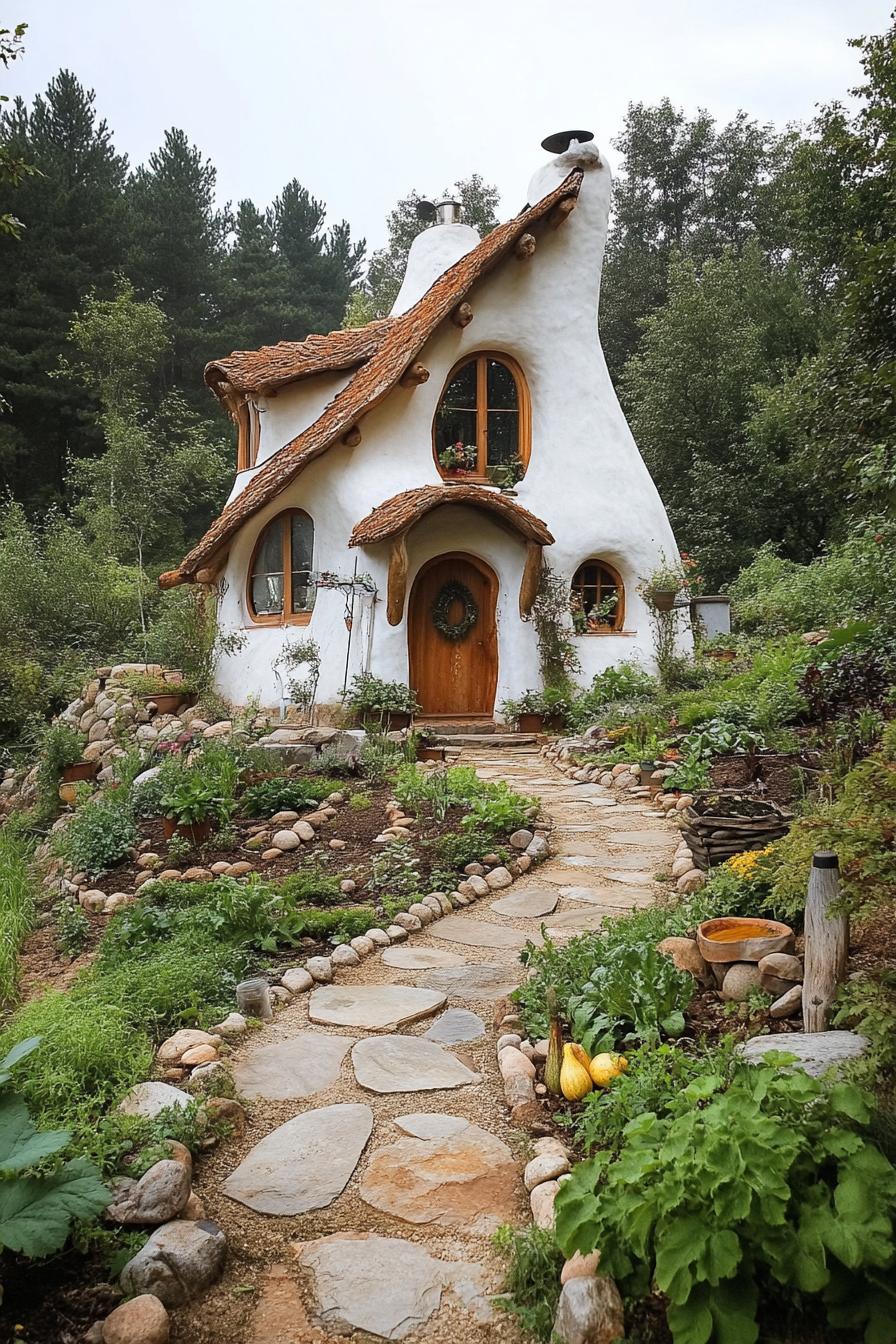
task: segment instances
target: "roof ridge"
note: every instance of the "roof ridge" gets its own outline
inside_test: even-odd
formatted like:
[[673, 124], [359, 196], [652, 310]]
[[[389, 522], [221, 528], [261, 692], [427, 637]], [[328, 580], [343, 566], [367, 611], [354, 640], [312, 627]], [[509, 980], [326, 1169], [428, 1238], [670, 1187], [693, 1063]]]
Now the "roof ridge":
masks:
[[375, 351], [328, 404], [317, 419], [266, 460], [244, 489], [226, 507], [176, 569], [160, 576], [160, 586], [168, 588], [196, 580], [197, 573], [236, 534], [246, 521], [284, 490], [308, 463], [323, 453], [393, 389], [430, 336], [470, 290], [519, 239], [530, 225], [545, 217], [561, 200], [577, 197], [584, 176], [581, 169], [572, 170], [561, 184], [528, 210], [497, 227], [476, 246], [447, 269], [406, 313], [395, 317]]

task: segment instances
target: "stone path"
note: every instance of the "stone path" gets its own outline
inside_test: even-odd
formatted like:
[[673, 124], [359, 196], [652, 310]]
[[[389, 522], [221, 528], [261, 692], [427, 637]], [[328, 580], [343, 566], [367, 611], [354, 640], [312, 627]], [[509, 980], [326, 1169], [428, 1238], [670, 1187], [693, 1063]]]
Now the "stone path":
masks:
[[473, 749], [460, 758], [486, 779], [501, 779], [538, 798], [551, 825], [554, 855], [506, 893], [489, 896], [411, 936], [410, 941], [338, 974], [342, 979], [296, 998], [259, 1036], [251, 1035], [234, 1054], [234, 1077], [251, 1106], [247, 1133], [217, 1146], [202, 1162], [197, 1192], [227, 1236], [230, 1257], [223, 1278], [201, 1301], [175, 1314], [173, 1341], [183, 1344], [327, 1344], [340, 1338], [402, 1340], [418, 1344], [520, 1344], [523, 1336], [513, 1319], [492, 1307], [490, 1297], [500, 1290], [505, 1266], [488, 1239], [500, 1222], [526, 1223], [531, 1215], [521, 1173], [531, 1153], [526, 1135], [510, 1126], [495, 1056], [495, 1018], [502, 1000], [523, 977], [518, 951], [544, 927], [559, 942], [656, 897], [655, 875], [669, 869], [678, 834], [664, 820], [641, 805], [621, 804], [597, 784], [572, 785], [532, 749]]

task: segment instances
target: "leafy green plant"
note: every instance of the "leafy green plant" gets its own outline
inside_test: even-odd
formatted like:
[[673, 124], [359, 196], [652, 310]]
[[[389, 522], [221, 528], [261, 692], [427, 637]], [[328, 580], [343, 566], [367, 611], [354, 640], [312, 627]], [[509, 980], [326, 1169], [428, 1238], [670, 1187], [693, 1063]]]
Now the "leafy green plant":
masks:
[[383, 898], [411, 900], [418, 898], [422, 891], [419, 869], [419, 860], [405, 841], [391, 840], [374, 858], [368, 883], [371, 890], [382, 894]]
[[761, 735], [742, 724], [727, 722], [722, 717], [715, 717], [707, 722], [698, 730], [688, 734], [681, 741], [680, 748], [685, 757], [698, 760], [708, 760], [714, 756], [750, 753], [762, 748], [764, 744]]
[[505, 1224], [493, 1235], [493, 1245], [510, 1259], [502, 1295], [494, 1299], [494, 1306], [514, 1316], [525, 1330], [529, 1331], [544, 1344], [549, 1344], [553, 1330], [553, 1323], [560, 1294], [560, 1274], [564, 1258], [556, 1243], [552, 1230], [531, 1226], [521, 1230]]
[[76, 871], [84, 871], [93, 877], [112, 868], [125, 857], [137, 838], [136, 826], [128, 810], [116, 804], [113, 797], [90, 800], [77, 809], [65, 828], [57, 835], [56, 850]]
[[193, 844], [185, 835], [175, 832], [167, 842], [167, 857], [169, 865], [175, 865], [186, 861], [193, 852]]
[[216, 782], [204, 779], [197, 772], [189, 771], [184, 773], [183, 777], [166, 789], [160, 799], [163, 815], [173, 820], [179, 825], [194, 825], [210, 820], [223, 820], [228, 814], [227, 803]]
[[384, 783], [405, 760], [405, 754], [400, 745], [388, 739], [383, 733], [368, 732], [359, 750], [359, 762], [360, 772], [364, 779], [375, 785]]
[[59, 781], [65, 768], [81, 761], [87, 737], [63, 721], [59, 720], [46, 727], [39, 746], [37, 784], [39, 796], [46, 807], [55, 809], [57, 804], [57, 792]]
[[864, 1329], [868, 1344], [893, 1337], [892, 1269], [896, 1260], [893, 1227], [896, 1210], [896, 1170], [862, 1132], [869, 1119], [868, 1099], [857, 1087], [811, 1078], [801, 1070], [780, 1069], [768, 1055], [763, 1066], [740, 1064], [730, 1079], [712, 1072], [693, 1078], [666, 1107], [663, 1116], [649, 1111], [628, 1122], [619, 1154], [604, 1150], [576, 1167], [556, 1199], [556, 1238], [565, 1255], [601, 1248], [602, 1270], [615, 1278], [625, 1296], [640, 1298], [655, 1286], [668, 1297], [667, 1320], [675, 1344], [706, 1344], [707, 1340], [756, 1342], [760, 1291], [770, 1279], [800, 1299], [820, 1301], [831, 1329]]
[[618, 1075], [609, 1088], [594, 1090], [585, 1097], [580, 1108], [569, 1117], [579, 1147], [587, 1155], [599, 1150], [618, 1153], [624, 1145], [626, 1126], [643, 1113], [650, 1112], [662, 1118], [674, 1108], [681, 1092], [692, 1081], [708, 1072], [729, 1073], [733, 1055], [728, 1045], [711, 1053], [689, 1054], [677, 1046], [652, 1043], [628, 1053], [628, 1070]]
[[324, 780], [319, 783], [299, 778], [294, 779], [284, 776], [278, 776], [247, 787], [239, 799], [239, 812], [248, 817], [270, 817], [282, 810], [299, 811], [319, 805], [320, 801], [340, 786], [336, 780]]
[[334, 905], [343, 900], [339, 879], [328, 875], [315, 867], [301, 870], [284, 879], [279, 885], [281, 896], [286, 900], [298, 906], [305, 904], [320, 906]]
[[694, 792], [707, 788], [710, 783], [710, 775], [709, 766], [705, 760], [690, 758], [678, 762], [670, 774], [666, 776], [663, 782], [663, 790], [670, 791]]
[[461, 821], [462, 828], [469, 832], [483, 833], [495, 838], [508, 835], [517, 830], [528, 826], [538, 811], [538, 800], [518, 794], [501, 780], [489, 787], [488, 793], [475, 798], [469, 803], [469, 809]]
[[372, 805], [372, 799], [369, 793], [362, 791], [357, 791], [349, 797], [348, 802], [351, 809], [357, 811], [368, 810]]
[[61, 902], [56, 911], [56, 945], [62, 955], [74, 959], [82, 952], [88, 940], [91, 927], [90, 919], [79, 904], [67, 900]]
[[353, 679], [344, 697], [346, 706], [359, 716], [383, 720], [390, 712], [412, 714], [419, 712], [419, 703], [414, 692], [405, 683], [384, 681], [369, 674], [358, 674]]
[[8, 1087], [12, 1070], [41, 1044], [39, 1038], [29, 1038], [17, 1043], [0, 1062], [0, 1248], [16, 1252], [30, 1259], [41, 1258], [60, 1250], [67, 1241], [73, 1220], [94, 1218], [107, 1206], [110, 1196], [96, 1168], [83, 1157], [61, 1162], [61, 1153], [69, 1146], [72, 1136], [67, 1130], [39, 1131], [33, 1123], [24, 1099]]
[[684, 1032], [684, 1014], [694, 994], [694, 979], [688, 973], [677, 969], [669, 958], [649, 944], [641, 947], [631, 945], [619, 948], [612, 960], [596, 965], [580, 994], [570, 997], [567, 1006], [574, 1038], [590, 1053], [614, 1049], [635, 1039], [644, 1042], [657, 1042], [661, 1036], [678, 1037]]

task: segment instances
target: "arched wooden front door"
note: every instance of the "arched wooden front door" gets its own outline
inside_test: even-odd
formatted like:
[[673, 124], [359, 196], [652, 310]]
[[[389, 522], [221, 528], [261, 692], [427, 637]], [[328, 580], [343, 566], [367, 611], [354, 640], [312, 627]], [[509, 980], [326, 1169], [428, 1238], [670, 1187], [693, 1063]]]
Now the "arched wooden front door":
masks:
[[[410, 683], [417, 693], [423, 715], [489, 715], [493, 714], [498, 668], [497, 639], [495, 614], [498, 588], [497, 577], [487, 564], [464, 553], [449, 553], [430, 560], [416, 576], [410, 599], [408, 628]], [[453, 584], [462, 585], [468, 592], [476, 611], [476, 620], [461, 638], [449, 638], [434, 625], [434, 610]], [[466, 607], [461, 595], [448, 602], [445, 618], [450, 626], [462, 623]]]

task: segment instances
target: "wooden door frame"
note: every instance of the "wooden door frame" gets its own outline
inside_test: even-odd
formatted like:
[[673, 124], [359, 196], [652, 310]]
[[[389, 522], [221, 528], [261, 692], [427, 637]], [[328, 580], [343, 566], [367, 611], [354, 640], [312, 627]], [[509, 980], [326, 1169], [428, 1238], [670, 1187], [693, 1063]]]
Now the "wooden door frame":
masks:
[[[407, 635], [408, 675], [409, 684], [412, 673], [412, 645], [414, 622], [414, 598], [418, 583], [432, 568], [444, 561], [458, 560], [469, 563], [478, 570], [489, 586], [490, 601], [493, 605], [494, 645], [494, 665], [493, 669], [494, 685], [491, 696], [491, 708], [484, 712], [487, 716], [493, 715], [497, 693], [500, 658], [498, 616], [498, 600], [500, 593], [500, 583], [496, 572], [489, 563], [476, 554], [466, 551], [455, 550], [440, 553], [431, 557], [420, 566], [411, 582], [408, 603]], [[476, 717], [476, 711], [460, 716], [445, 715], [440, 717]]]

